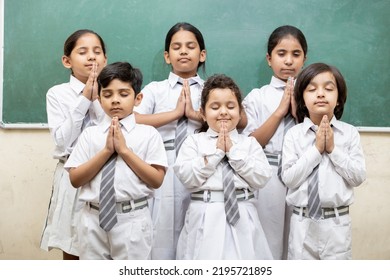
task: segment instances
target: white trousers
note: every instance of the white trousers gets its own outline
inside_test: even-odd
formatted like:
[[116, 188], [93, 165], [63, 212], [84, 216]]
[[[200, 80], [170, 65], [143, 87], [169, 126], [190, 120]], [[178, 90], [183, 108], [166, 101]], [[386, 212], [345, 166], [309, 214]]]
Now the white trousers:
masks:
[[348, 214], [334, 218], [322, 219], [317, 221], [295, 214], [293, 214], [291, 218], [288, 252], [288, 259], [297, 260], [301, 260], [305, 259], [312, 260], [316, 260], [320, 259], [327, 260], [349, 260], [352, 258], [351, 247], [351, 219]]

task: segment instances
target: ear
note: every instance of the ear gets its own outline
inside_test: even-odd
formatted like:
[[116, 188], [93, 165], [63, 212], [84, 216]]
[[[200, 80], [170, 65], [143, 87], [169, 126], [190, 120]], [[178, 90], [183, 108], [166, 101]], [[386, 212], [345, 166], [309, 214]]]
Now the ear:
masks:
[[204, 111], [202, 108], [199, 108], [200, 115], [203, 121], [206, 122], [206, 119]]
[[169, 52], [165, 51], [164, 52], [164, 57], [165, 61], [167, 64], [171, 64], [170, 57], [169, 56]]
[[271, 57], [267, 52], [266, 57], [266, 59], [268, 63], [268, 66], [271, 67]]
[[206, 58], [207, 55], [206, 50], [202, 50], [200, 53], [200, 56], [199, 61], [201, 62], [205, 62]]
[[142, 92], [138, 94], [135, 98], [134, 106], [135, 104], [135, 106], [139, 106], [143, 98], [143, 96]]
[[71, 69], [72, 66], [70, 58], [67, 56], [63, 55], [62, 58], [62, 63], [65, 68], [70, 69]]

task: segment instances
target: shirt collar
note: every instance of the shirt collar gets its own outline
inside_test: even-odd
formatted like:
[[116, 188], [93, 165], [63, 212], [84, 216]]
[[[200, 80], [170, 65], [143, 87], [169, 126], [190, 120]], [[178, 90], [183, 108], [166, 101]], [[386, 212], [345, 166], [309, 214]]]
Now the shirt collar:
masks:
[[[315, 130], [318, 128], [310, 119], [311, 118], [305, 117], [303, 123], [302, 128], [304, 133], [306, 134], [313, 126], [316, 127]], [[331, 126], [335, 129], [339, 130], [342, 134], [343, 133], [342, 126], [341, 122], [334, 116], [333, 117], [330, 122]]]
[[85, 84], [80, 81], [75, 77], [72, 74], [70, 77], [70, 85], [71, 89], [75, 91], [77, 94], [81, 94], [81, 93], [83, 90], [85, 86]]
[[[237, 143], [238, 141], [238, 133], [237, 129], [235, 129], [229, 132], [230, 139], [231, 137], [232, 142]], [[217, 138], [219, 134], [219, 133], [215, 131], [210, 128], [209, 128], [206, 133], [209, 137], [213, 138]]]
[[[168, 81], [170, 85], [172, 88], [177, 84], [179, 80], [182, 80], [182, 78], [172, 72], [170, 72], [168, 79]], [[197, 83], [202, 86], [204, 82], [200, 77], [198, 74], [197, 75], [188, 79], [191, 86], [192, 83]]]
[[[123, 130], [124, 128], [126, 132], [129, 132], [135, 127], [136, 123], [135, 118], [133, 113], [125, 118], [120, 120], [120, 125], [121, 123]], [[106, 132], [109, 128], [111, 124], [112, 119], [107, 115], [105, 115], [103, 119], [99, 125], [102, 131], [102, 132]]]
[[271, 86], [277, 89], [284, 89], [286, 85], [286, 81], [285, 83], [284, 81], [280, 79], [275, 77], [276, 76], [272, 76], [270, 84]]

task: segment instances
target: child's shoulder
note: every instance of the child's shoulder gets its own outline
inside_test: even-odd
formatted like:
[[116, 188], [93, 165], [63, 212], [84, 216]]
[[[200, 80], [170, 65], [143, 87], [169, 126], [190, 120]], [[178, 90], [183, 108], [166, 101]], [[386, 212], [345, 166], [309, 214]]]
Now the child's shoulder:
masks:
[[165, 87], [169, 84], [167, 79], [159, 81], [152, 81], [147, 84], [142, 90], [142, 92], [147, 91], [155, 91], [159, 89], [161, 89]]
[[135, 126], [137, 135], [138, 133], [139, 135], [139, 137], [146, 139], [148, 136], [153, 135], [160, 135], [157, 129], [154, 127], [150, 125], [136, 123]]
[[53, 92], [57, 92], [64, 89], [65, 88], [70, 88], [70, 84], [69, 82], [65, 82], [63, 83], [57, 84], [52, 86], [52, 87], [49, 88], [48, 93]]

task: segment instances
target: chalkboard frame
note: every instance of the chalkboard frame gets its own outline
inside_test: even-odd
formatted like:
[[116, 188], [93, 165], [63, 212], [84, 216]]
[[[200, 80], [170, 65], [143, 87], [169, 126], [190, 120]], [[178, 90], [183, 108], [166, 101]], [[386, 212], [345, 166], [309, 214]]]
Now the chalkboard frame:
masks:
[[[0, 0], [0, 45], [1, 49], [0, 56], [0, 127], [8, 129], [47, 129], [47, 123], [43, 122], [18, 122], [14, 123], [10, 122], [5, 122], [3, 118], [4, 109], [3, 111], [4, 83], [4, 36], [6, 31], [4, 30], [5, 10], [5, 1], [11, 1], [9, 0]], [[371, 126], [356, 126], [360, 131], [375, 132], [390, 132], [390, 127], [385, 126], [381, 127]], [[259, 57], [258, 63], [262, 62], [262, 65], [252, 70], [257, 71], [261, 70], [263, 73], [267, 72], [267, 69], [263, 69], [266, 65], [264, 58]], [[269, 80], [270, 74], [269, 70], [263, 81], [258, 80], [257, 83], [253, 84], [252, 88], [259, 87], [265, 83]], [[306, 36], [309, 42], [309, 59], [314, 47], [310, 46], [310, 39], [306, 33]], [[161, 44], [160, 46], [153, 46], [157, 48], [157, 52], [156, 56], [162, 54]], [[266, 30], [264, 40], [272, 30]], [[265, 49], [265, 46], [260, 46], [259, 45], [259, 49]], [[205, 34], [204, 28], [201, 30], [204, 36]], [[209, 63], [208, 63], [206, 67], [211, 68]], [[260, 32], [255, 36], [261, 36]], [[148, 83], [150, 81], [145, 81], [144, 85]], [[249, 92], [245, 91], [247, 92], [242, 92], [246, 95]], [[207, 46], [207, 42], [208, 38], [206, 38], [206, 48]], [[165, 72], [170, 70], [164, 69]], [[109, 59], [109, 62], [114, 62], [111, 60]], [[106, 43], [110, 44], [109, 43], [106, 39]], [[160, 64], [160, 71], [162, 66]], [[218, 36], [224, 36], [223, 34]], [[163, 78], [165, 74], [161, 76]], [[262, 69], [257, 69], [260, 67]], [[63, 81], [66, 82], [66, 79]], [[209, 48], [208, 51], [209, 54]]]

